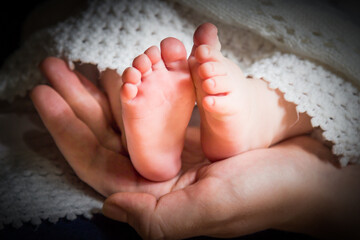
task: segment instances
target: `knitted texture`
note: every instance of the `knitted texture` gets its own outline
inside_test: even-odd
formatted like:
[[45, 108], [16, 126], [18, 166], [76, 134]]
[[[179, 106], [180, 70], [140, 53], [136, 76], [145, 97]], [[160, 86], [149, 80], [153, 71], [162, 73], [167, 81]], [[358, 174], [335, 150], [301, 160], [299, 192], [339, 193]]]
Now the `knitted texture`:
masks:
[[0, 129], [1, 133], [0, 150], [0, 227], [1, 230], [5, 225], [10, 224], [15, 227], [21, 227], [24, 222], [30, 222], [35, 225], [39, 225], [43, 220], [47, 220], [52, 223], [57, 222], [59, 218], [65, 218], [69, 220], [74, 220], [78, 215], [82, 215], [87, 218], [91, 218], [93, 213], [101, 212], [103, 198], [78, 178], [62, 156], [53, 141], [50, 135], [42, 124], [38, 115], [29, 99], [14, 102], [11, 107], [2, 105], [0, 113]]
[[[310, 56], [312, 48], [298, 47], [302, 42], [289, 43], [285, 33], [283, 42], [275, 41], [273, 35], [282, 32], [276, 27], [281, 15], [285, 20], [289, 14], [280, 15], [268, 14], [255, 14], [259, 10], [267, 12], [270, 1], [242, 1], [244, 5], [229, 5], [240, 9], [227, 10], [232, 14], [237, 11], [239, 16], [247, 16], [249, 10], [257, 17], [246, 19], [241, 25], [238, 19], [219, 8], [219, 14], [215, 16], [210, 10], [217, 4], [211, 0], [206, 7], [202, 1], [194, 2], [194, 6], [204, 6], [200, 9], [192, 9], [176, 2], [127, 0], [121, 1], [90, 1], [88, 6], [80, 15], [70, 18], [54, 27], [42, 30], [31, 36], [20, 49], [11, 56], [0, 71], [0, 99], [12, 100], [17, 96], [25, 96], [28, 90], [40, 82], [46, 82], [37, 70], [37, 66], [42, 59], [49, 55], [61, 57], [67, 60], [72, 67], [74, 62], [89, 63], [96, 65], [99, 71], [109, 68], [115, 69], [120, 73], [131, 64], [133, 58], [152, 45], [158, 45], [162, 39], [171, 36], [182, 40], [189, 54], [192, 46], [192, 34], [197, 26], [206, 21], [214, 22], [218, 26], [223, 54], [236, 62], [246, 73], [266, 79], [272, 88], [277, 88], [284, 92], [286, 100], [296, 103], [299, 112], [307, 112], [312, 117], [312, 125], [321, 127], [324, 131], [323, 137], [334, 143], [333, 151], [341, 157], [341, 164], [359, 161], [359, 91], [346, 80], [351, 78], [354, 83], [356, 72], [346, 60], [342, 78], [320, 65], [324, 64], [334, 70], [341, 71], [341, 66], [325, 59], [332, 59], [324, 56], [336, 56], [319, 51], [314, 51], [314, 57], [323, 63], [315, 63], [282, 51], [300, 48]], [[66, 216], [71, 219], [77, 214], [84, 214], [90, 218], [93, 209], [100, 210], [102, 198], [78, 179], [57, 150], [44, 128], [40, 129], [31, 125], [35, 112], [23, 113], [15, 108], [14, 113], [3, 112], [1, 136], [11, 136], [15, 140], [10, 144], [0, 146], [0, 200], [0, 227], [8, 222], [20, 227], [21, 222], [29, 221], [39, 225], [41, 218], [56, 222], [58, 218]], [[267, 37], [261, 27], [264, 22], [276, 26]], [[33, 139], [38, 137], [39, 143], [35, 148], [25, 141], [23, 136]], [[301, 22], [290, 22], [296, 34], [301, 34], [297, 30]], [[16, 126], [33, 126], [30, 128], [8, 128], [9, 122]], [[36, 134], [41, 130], [42, 134]]]
[[287, 101], [295, 103], [298, 112], [305, 112], [312, 118], [311, 123], [313, 127], [320, 127], [323, 132], [322, 134], [325, 139], [333, 143], [332, 149], [333, 153], [339, 156], [341, 166], [345, 166], [349, 163], [360, 163], [360, 102], [360, 92], [348, 82], [330, 72], [324, 68], [311, 62], [293, 55], [276, 52], [273, 56], [261, 60], [253, 64], [248, 71], [253, 73], [253, 77], [262, 78], [269, 82], [270, 88], [279, 90], [284, 93], [284, 97]]
[[[51, 55], [67, 59], [72, 67], [74, 62], [93, 63], [101, 72], [107, 68], [116, 69], [120, 73], [131, 64], [133, 57], [142, 52], [152, 45], [159, 45], [160, 41], [167, 37], [174, 37], [182, 40], [189, 54], [192, 46], [192, 35], [196, 27], [205, 21], [215, 21], [212, 19], [201, 16], [188, 9], [181, 8], [177, 4], [161, 1], [138, 0], [132, 1], [127, 0], [117, 1], [109, 0], [105, 1], [89, 1], [89, 7], [78, 16], [74, 16], [52, 28], [38, 32], [28, 39], [23, 46], [8, 59], [0, 71], [0, 99], [12, 100], [17, 96], [25, 96], [28, 90], [37, 84], [45, 82], [37, 68], [38, 64], [47, 56]], [[247, 40], [251, 32], [242, 30], [243, 35], [235, 33], [236, 28], [216, 22], [223, 33], [221, 37], [225, 47], [224, 52], [225, 56], [240, 56], [241, 61], [245, 64], [250, 64], [256, 59], [263, 57], [264, 53], [273, 45], [269, 43], [263, 44], [264, 40], [259, 37], [255, 38], [254, 42]], [[236, 44], [246, 44], [246, 47], [237, 47]]]
[[282, 49], [310, 59], [316, 60], [343, 74], [359, 88], [360, 86], [360, 69], [358, 65], [360, 61], [360, 28], [352, 22], [342, 13], [320, 1], [306, 0], [301, 1], [273, 0], [225, 0], [221, 1], [213, 0], [197, 0], [191, 1], [179, 0], [177, 1], [195, 10], [200, 9], [202, 13], [212, 17], [230, 25], [243, 27], [249, 29], [267, 39]]

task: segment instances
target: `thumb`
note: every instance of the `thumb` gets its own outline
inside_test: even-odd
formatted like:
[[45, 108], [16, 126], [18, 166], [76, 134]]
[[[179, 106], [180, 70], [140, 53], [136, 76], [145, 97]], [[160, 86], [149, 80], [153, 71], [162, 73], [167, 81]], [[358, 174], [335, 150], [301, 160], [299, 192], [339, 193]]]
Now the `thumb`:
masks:
[[152, 195], [144, 193], [117, 193], [110, 196], [105, 202], [103, 208], [104, 215], [112, 219], [130, 224], [138, 233], [143, 239], [180, 239], [204, 234], [208, 228], [205, 225], [205, 221], [202, 217], [199, 207], [200, 203], [185, 190], [180, 190], [165, 195], [158, 200]]
[[150, 234], [160, 235], [160, 233], [154, 233], [150, 225], [153, 220], [151, 219], [151, 215], [154, 211], [157, 202], [156, 198], [152, 195], [144, 193], [115, 193], [105, 200], [102, 211], [104, 215], [114, 220], [127, 223], [131, 225], [142, 237], [146, 239], [151, 238]]
[[153, 212], [156, 205], [156, 198], [152, 195], [145, 193], [115, 193], [106, 199], [102, 210], [105, 216], [120, 222], [125, 222], [131, 225], [141, 235], [143, 233], [147, 234], [149, 227], [148, 219], [151, 213]]

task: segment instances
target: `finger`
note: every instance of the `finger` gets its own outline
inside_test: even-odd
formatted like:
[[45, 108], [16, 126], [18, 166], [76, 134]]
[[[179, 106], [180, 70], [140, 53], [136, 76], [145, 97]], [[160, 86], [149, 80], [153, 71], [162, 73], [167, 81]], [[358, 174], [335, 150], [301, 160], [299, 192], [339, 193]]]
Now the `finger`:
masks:
[[78, 177], [95, 189], [96, 191], [105, 196], [109, 196], [115, 192], [124, 191], [129, 191], [135, 188], [139, 182], [139, 178], [129, 159], [114, 152], [108, 150], [100, 146], [97, 139], [90, 129], [79, 119], [76, 116], [68, 104], [55, 90], [45, 85], [41, 85], [34, 88], [30, 94], [30, 96], [43, 122], [50, 133], [59, 149], [67, 161], [76, 173]]
[[114, 70], [108, 69], [101, 73], [100, 79], [101, 83], [107, 95], [110, 102], [110, 104], [111, 110], [117, 124], [117, 125], [121, 132], [122, 143], [125, 149], [126, 149], [126, 143], [124, 127], [122, 119], [120, 93], [121, 86], [123, 82], [121, 76]]
[[57, 58], [49, 57], [42, 62], [40, 66], [42, 72], [56, 90], [68, 104], [79, 119], [81, 119], [93, 132], [103, 146], [109, 149], [119, 152], [121, 151], [121, 142], [119, 136], [114, 131], [108, 122], [102, 107], [85, 88], [76, 75], [76, 74], [69, 69], [65, 62]]
[[121, 108], [120, 95], [120, 91], [122, 83], [121, 76], [114, 70], [108, 69], [101, 73], [101, 74], [100, 78], [101, 84], [105, 91], [108, 97], [110, 102], [110, 106], [114, 117], [117, 123], [122, 122]]
[[[94, 155], [93, 150], [98, 143], [97, 140], [90, 130], [82, 121], [77, 118], [70, 107], [60, 95], [55, 90], [48, 86], [44, 85], [41, 85], [34, 88], [31, 93], [30, 96], [43, 122], [55, 141], [59, 149], [80, 178], [83, 174], [82, 169], [86, 169]], [[78, 161], [78, 159], [82, 159], [82, 161]]]
[[103, 110], [104, 113], [107, 120], [107, 122], [111, 123], [114, 121], [106, 95], [93, 83], [84, 76], [79, 72], [78, 71], [74, 71], [74, 72], [77, 76], [83, 85], [84, 87], [93, 97], [99, 104]]

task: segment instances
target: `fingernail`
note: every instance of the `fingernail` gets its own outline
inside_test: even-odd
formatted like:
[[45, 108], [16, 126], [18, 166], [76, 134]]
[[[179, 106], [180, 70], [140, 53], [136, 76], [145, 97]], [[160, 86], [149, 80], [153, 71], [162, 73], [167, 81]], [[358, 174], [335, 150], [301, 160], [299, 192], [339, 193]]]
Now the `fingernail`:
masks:
[[127, 214], [123, 209], [116, 205], [112, 203], [105, 202], [102, 209], [103, 214], [107, 217], [117, 221], [123, 222], [127, 222]]

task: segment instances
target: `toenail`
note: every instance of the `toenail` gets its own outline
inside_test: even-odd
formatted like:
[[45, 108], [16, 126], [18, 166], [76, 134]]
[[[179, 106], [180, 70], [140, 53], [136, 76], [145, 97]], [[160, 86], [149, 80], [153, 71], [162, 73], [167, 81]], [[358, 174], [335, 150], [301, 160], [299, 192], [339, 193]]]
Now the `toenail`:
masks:
[[210, 54], [210, 48], [207, 46], [205, 46], [204, 53], [205, 57], [209, 56]]
[[215, 101], [213, 97], [212, 97], [210, 98], [209, 99], [209, 103], [211, 106], [215, 105]]
[[215, 88], [216, 83], [215, 82], [213, 79], [210, 79], [208, 80], [211, 87]]

